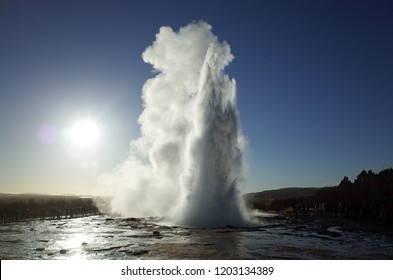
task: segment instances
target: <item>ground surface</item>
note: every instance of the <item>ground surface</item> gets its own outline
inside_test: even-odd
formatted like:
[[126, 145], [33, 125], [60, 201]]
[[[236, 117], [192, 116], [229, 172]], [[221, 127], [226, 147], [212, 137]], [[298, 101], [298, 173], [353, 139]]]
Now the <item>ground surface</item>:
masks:
[[214, 229], [189, 228], [167, 225], [158, 219], [132, 219], [112, 218], [108, 216], [94, 216], [72, 219], [27, 221], [0, 225], [0, 259], [393, 259], [393, 236], [391, 228], [382, 226], [362, 224], [350, 221], [337, 219], [298, 217], [290, 217], [263, 215], [256, 226], [244, 228], [235, 228], [231, 227]]

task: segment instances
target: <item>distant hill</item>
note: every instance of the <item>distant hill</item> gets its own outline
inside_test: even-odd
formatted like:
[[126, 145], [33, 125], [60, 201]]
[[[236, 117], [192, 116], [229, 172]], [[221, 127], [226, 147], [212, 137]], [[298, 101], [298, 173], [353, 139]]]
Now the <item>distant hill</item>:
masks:
[[246, 194], [243, 196], [245, 200], [247, 205], [260, 204], [270, 204], [270, 202], [276, 199], [286, 199], [290, 198], [307, 197], [312, 196], [320, 189], [315, 187], [286, 187], [288, 188], [283, 188], [275, 190], [270, 190], [259, 192]]
[[14, 201], [30, 201], [28, 200], [46, 201], [56, 199], [56, 200], [63, 199], [76, 199], [86, 197], [88, 196], [67, 195], [54, 195], [39, 193], [26, 193], [16, 194], [4, 193], [0, 193], [0, 203], [2, 203]]

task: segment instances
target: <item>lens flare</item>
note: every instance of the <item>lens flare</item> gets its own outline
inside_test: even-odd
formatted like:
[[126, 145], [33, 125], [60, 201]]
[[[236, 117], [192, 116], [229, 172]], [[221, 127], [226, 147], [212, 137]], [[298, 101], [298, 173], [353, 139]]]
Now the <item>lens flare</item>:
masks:
[[42, 142], [46, 144], [50, 144], [55, 143], [58, 137], [58, 133], [57, 129], [53, 126], [48, 124], [44, 124], [46, 125], [41, 126], [39, 130], [39, 137]]

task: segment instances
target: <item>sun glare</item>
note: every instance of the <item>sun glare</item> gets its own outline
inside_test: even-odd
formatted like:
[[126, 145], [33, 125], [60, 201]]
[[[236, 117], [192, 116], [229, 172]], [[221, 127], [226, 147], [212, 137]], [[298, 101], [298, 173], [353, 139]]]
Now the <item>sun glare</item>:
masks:
[[71, 139], [77, 146], [82, 147], [92, 147], [96, 145], [98, 143], [100, 136], [99, 128], [95, 122], [88, 120], [84, 120], [76, 123], [71, 127], [70, 131], [70, 135]]

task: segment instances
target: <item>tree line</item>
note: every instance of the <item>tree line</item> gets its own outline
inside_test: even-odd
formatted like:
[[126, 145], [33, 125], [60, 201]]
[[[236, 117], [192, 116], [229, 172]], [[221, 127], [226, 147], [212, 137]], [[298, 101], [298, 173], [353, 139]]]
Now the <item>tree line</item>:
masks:
[[59, 219], [80, 217], [85, 216], [99, 214], [99, 211], [92, 197], [76, 197], [62, 196], [58, 197], [46, 196], [41, 197], [37, 196], [26, 197], [20, 196], [12, 196], [10, 197], [2, 197], [0, 200], [0, 222], [1, 224], [26, 220], [37, 219]]
[[392, 224], [393, 222], [393, 168], [389, 168], [376, 173], [371, 170], [365, 170], [361, 171], [353, 182], [346, 176], [341, 181], [338, 186], [319, 188], [313, 195], [305, 197], [295, 197], [283, 199], [274, 199], [268, 203], [253, 205], [256, 209], [275, 211], [289, 211], [295, 214], [302, 215], [308, 215], [313, 214], [321, 216], [336, 217], [342, 217], [359, 220], [370, 220]]

